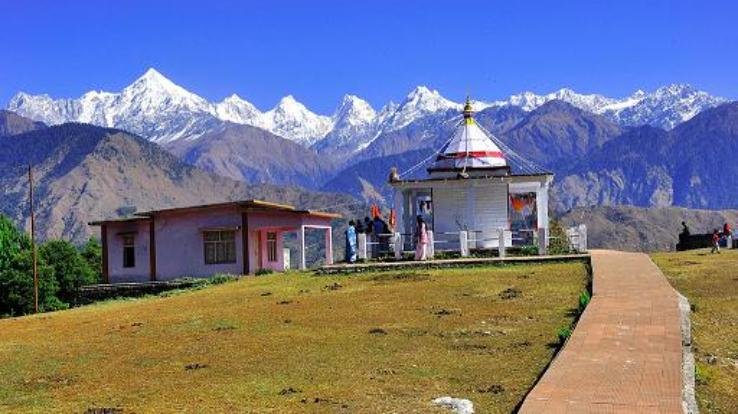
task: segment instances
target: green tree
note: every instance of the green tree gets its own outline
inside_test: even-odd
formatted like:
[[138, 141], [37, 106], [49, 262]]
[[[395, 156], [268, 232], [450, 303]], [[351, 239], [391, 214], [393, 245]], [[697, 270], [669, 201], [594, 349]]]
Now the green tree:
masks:
[[43, 244], [39, 250], [39, 256], [46, 265], [50, 267], [54, 278], [59, 288], [57, 296], [60, 300], [69, 304], [73, 304], [76, 302], [78, 289], [82, 286], [95, 283], [97, 279], [96, 275], [86, 260], [72, 243], [61, 240], [50, 240]]
[[99, 240], [93, 237], [91, 237], [81, 248], [81, 255], [95, 273], [95, 283], [100, 283], [102, 280], [102, 246]]
[[[18, 230], [7, 217], [0, 215], [0, 315], [20, 315], [34, 312], [34, 292], [33, 269], [31, 246], [28, 236]], [[39, 311], [49, 311], [63, 308], [64, 304], [56, 298], [57, 285], [50, 268], [39, 260], [38, 270], [39, 282]]]

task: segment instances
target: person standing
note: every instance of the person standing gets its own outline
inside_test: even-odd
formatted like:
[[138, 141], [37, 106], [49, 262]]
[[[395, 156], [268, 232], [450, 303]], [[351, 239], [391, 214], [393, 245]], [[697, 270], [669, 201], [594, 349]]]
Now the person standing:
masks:
[[381, 256], [381, 245], [384, 231], [381, 217], [381, 213], [375, 209], [372, 222], [372, 256], [375, 258]]
[[733, 239], [732, 234], [732, 229], [729, 223], [727, 222], [726, 222], [723, 227], [723, 237], [725, 238], [726, 242], [726, 248], [732, 248]]
[[720, 253], [719, 240], [720, 242], [720, 236], [717, 229], [714, 229], [712, 236], [712, 246], [711, 253]]
[[346, 240], [345, 253], [345, 261], [348, 263], [355, 263], [357, 259], [357, 237], [355, 228], [355, 224], [353, 220], [351, 220], [345, 233]]
[[427, 256], [427, 248], [428, 242], [427, 227], [422, 217], [419, 214], [417, 217], [416, 238], [416, 242], [415, 261], [421, 261], [426, 260]]

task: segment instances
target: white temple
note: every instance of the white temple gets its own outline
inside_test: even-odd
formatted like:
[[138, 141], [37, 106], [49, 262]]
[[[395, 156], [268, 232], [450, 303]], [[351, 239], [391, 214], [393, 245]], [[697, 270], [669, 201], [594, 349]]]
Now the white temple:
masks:
[[458, 245], [461, 232], [468, 240], [469, 249], [494, 249], [499, 247], [499, 240], [503, 238], [505, 247], [537, 244], [540, 239], [545, 240], [549, 222], [548, 211], [548, 191], [554, 175], [542, 170], [505, 147], [501, 142], [475, 122], [471, 105], [468, 99], [463, 111], [463, 118], [450, 139], [440, 150], [433, 165], [427, 169], [428, 177], [421, 179], [405, 179], [399, 177], [389, 180], [395, 191], [395, 207], [398, 219], [397, 231], [407, 235], [413, 234], [417, 216], [423, 217], [429, 229], [433, 231], [437, 250], [443, 250], [443, 243]]

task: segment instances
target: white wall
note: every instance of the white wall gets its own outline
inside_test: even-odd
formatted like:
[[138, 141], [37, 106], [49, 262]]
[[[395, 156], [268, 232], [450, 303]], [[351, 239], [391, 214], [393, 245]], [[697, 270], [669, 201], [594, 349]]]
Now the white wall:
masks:
[[[448, 232], [457, 234], [460, 230], [481, 231], [482, 233], [469, 234], [470, 239], [485, 239], [496, 238], [498, 228], [509, 228], [508, 215], [508, 192], [506, 183], [490, 181], [458, 180], [434, 186], [433, 193], [435, 236], [437, 240], [457, 240], [457, 237], [442, 234]], [[497, 241], [480, 242], [477, 247], [497, 247]], [[449, 248], [451, 246], [439, 245], [439, 249]]]

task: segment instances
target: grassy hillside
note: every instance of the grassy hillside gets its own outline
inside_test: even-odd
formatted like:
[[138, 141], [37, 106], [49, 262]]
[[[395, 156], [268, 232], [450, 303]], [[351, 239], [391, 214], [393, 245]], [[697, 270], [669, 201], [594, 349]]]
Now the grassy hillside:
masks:
[[579, 292], [585, 288], [587, 276], [582, 264], [552, 264], [427, 271], [372, 273], [359, 276], [321, 277], [298, 273], [250, 278], [201, 290], [162, 297], [107, 302], [91, 306], [37, 316], [0, 320], [0, 412], [78, 412], [98, 408], [115, 408], [123, 412], [446, 412], [429, 405], [433, 398], [448, 395], [471, 399], [479, 412], [509, 412], [519, 402], [552, 357], [558, 327], [570, 324]]
[[689, 299], [693, 309], [692, 316], [693, 346], [697, 363], [697, 396], [701, 411], [708, 413], [738, 413], [738, 398], [735, 393], [738, 388], [738, 266], [738, 250], [725, 250], [719, 255], [711, 255], [707, 249], [687, 252], [656, 254], [652, 256], [674, 287]]

